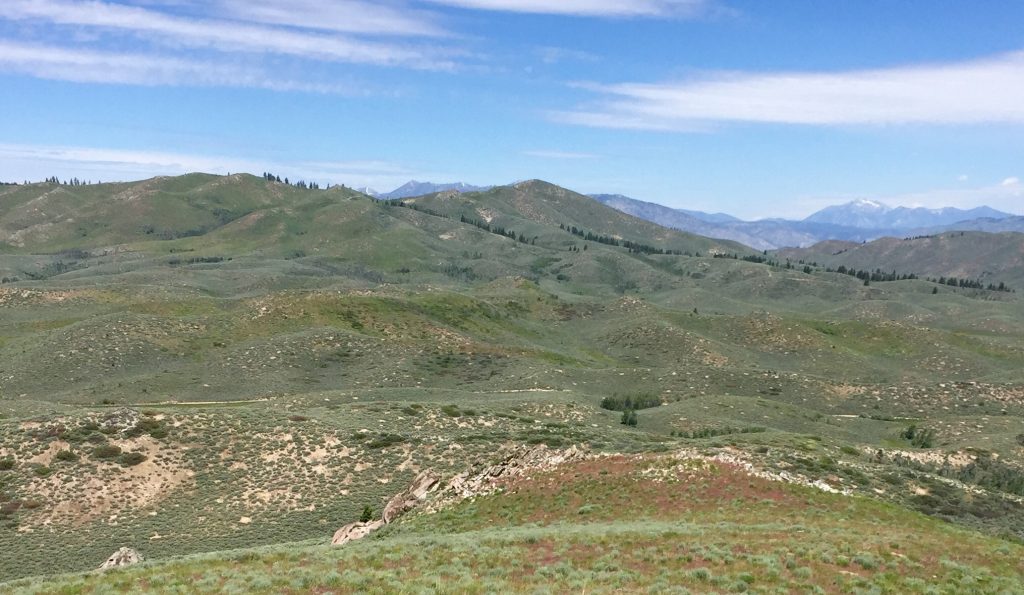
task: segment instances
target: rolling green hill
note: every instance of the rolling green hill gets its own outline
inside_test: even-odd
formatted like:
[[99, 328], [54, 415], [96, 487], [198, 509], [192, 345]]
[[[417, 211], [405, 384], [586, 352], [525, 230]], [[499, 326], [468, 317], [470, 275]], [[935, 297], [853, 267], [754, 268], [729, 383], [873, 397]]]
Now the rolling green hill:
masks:
[[1011, 232], [995, 233], [958, 231], [905, 239], [885, 238], [862, 244], [843, 242], [824, 242], [805, 249], [788, 249], [777, 251], [777, 256], [795, 261], [802, 260], [834, 268], [843, 265], [860, 269], [881, 269], [887, 272], [895, 270], [901, 273], [911, 273], [924, 277], [955, 277], [961, 279], [982, 280], [985, 284], [1002, 282], [1013, 287], [1024, 287], [1024, 234]]
[[[544, 566], [564, 565], [565, 580], [541, 572], [524, 581], [499, 574], [482, 583], [479, 565], [458, 570], [454, 590], [533, 589], [545, 577], [574, 590], [582, 580], [600, 589], [659, 588], [660, 580], [694, 589], [838, 589], [955, 590], [971, 581], [995, 591], [1020, 577], [1008, 564], [1024, 534], [1022, 463], [1024, 455], [1024, 303], [1016, 293], [945, 289], [923, 280], [864, 283], [820, 266], [787, 266], [785, 259], [654, 226], [564, 189], [534, 181], [477, 193], [442, 193], [386, 204], [343, 188], [308, 190], [246, 176], [196, 175], [126, 184], [4, 187], [0, 193], [0, 535], [0, 580], [92, 569], [120, 546], [133, 546], [160, 564], [109, 576], [114, 590], [171, 589], [185, 572], [216, 591], [229, 568], [257, 582], [236, 588], [267, 591], [285, 588], [254, 567], [303, 561], [317, 569], [357, 562], [376, 569], [369, 584], [353, 575], [328, 584], [355, 590], [386, 586], [406, 568], [417, 582], [444, 571], [434, 557], [414, 558], [427, 538], [442, 552], [479, 536], [490, 545], [474, 554], [491, 565], [545, 542]], [[526, 501], [513, 490], [409, 519], [350, 549], [326, 550], [322, 545], [366, 506], [377, 510], [421, 469], [450, 476], [520, 445], [579, 446], [596, 456], [624, 457], [629, 478], [647, 467], [648, 456], [719, 457], [697, 476], [716, 485], [686, 501], [673, 500], [674, 484], [654, 482], [631, 496], [646, 504], [627, 514], [590, 480], [564, 488], [601, 495], [599, 503], [548, 490]], [[625, 576], [572, 574], [594, 556], [574, 553], [581, 539], [611, 544], [619, 534], [642, 551], [662, 548], [671, 532], [686, 530], [704, 550], [718, 548], [704, 579], [691, 562], [669, 564], [664, 578], [645, 570]], [[741, 544], [772, 529], [777, 508], [748, 494], [735, 502], [722, 494], [750, 491], [785, 494], [786, 515], [808, 515], [807, 550], [791, 539], [745, 554]], [[937, 560], [915, 544], [952, 535], [974, 549]], [[20, 588], [88, 592], [104, 580], [74, 576], [63, 583], [22, 583]], [[852, 546], [876, 533], [873, 513], [897, 523], [867, 549]], [[956, 247], [932, 256], [952, 268], [967, 240], [945, 239]], [[255, 547], [290, 548], [295, 560], [274, 549], [222, 555], [213, 552]], [[628, 426], [620, 403], [645, 402]], [[785, 570], [752, 560], [747, 555], [774, 558]], [[553, 515], [534, 519], [526, 511], [543, 509]], [[717, 516], [704, 522], [692, 515], [710, 510]], [[729, 538], [708, 536], [727, 524]], [[846, 534], [840, 518], [855, 519]]]

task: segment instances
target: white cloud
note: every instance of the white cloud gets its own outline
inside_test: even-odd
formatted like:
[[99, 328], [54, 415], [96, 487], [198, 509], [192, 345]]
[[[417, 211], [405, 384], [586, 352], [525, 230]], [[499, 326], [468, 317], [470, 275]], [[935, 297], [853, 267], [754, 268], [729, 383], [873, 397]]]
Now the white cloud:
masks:
[[1015, 187], [1020, 185], [1020, 179], [1016, 177], [1008, 177], [1001, 182], [1001, 186], [1006, 187]]
[[86, 83], [125, 84], [148, 86], [182, 85], [195, 86], [223, 86], [257, 88], [279, 91], [295, 91], [347, 95], [355, 94], [359, 90], [351, 85], [292, 80], [265, 71], [261, 68], [237, 63], [218, 63], [160, 56], [137, 54], [126, 54], [4, 42], [0, 40], [0, 70], [27, 74], [38, 78]]
[[677, 16], [690, 17], [702, 14], [709, 8], [710, 3], [706, 0], [425, 0], [429, 2], [463, 8], [498, 11], [596, 17], [656, 17]]
[[962, 174], [957, 177], [957, 181], [962, 182], [966, 182], [969, 180], [969, 176], [965, 174]]
[[201, 172], [219, 174], [273, 172], [283, 177], [287, 176], [294, 181], [301, 179], [323, 183], [344, 183], [351, 186], [395, 187], [413, 177], [430, 177], [433, 173], [413, 170], [394, 163], [374, 160], [286, 162], [271, 160], [265, 161], [217, 156], [141, 150], [137, 151], [91, 147], [0, 144], [0, 181], [40, 180], [55, 175], [62, 179], [73, 177], [95, 181], [130, 181], [156, 176]]
[[0, 11], [0, 17], [12, 20], [42, 21], [57, 25], [79, 27], [133, 34], [143, 40], [158, 42], [168, 46], [213, 49], [224, 52], [270, 53], [318, 60], [431, 69], [452, 69], [451, 61], [437, 58], [435, 52], [389, 43], [382, 43], [334, 34], [326, 35], [222, 20], [185, 18], [157, 11], [100, 1], [74, 2], [67, 0], [6, 0]]
[[524, 155], [546, 159], [573, 160], [585, 160], [599, 158], [595, 154], [576, 152], [571, 152], [551, 150], [532, 150], [524, 152]]
[[223, 15], [234, 19], [274, 25], [282, 25], [366, 35], [370, 34], [396, 36], [442, 36], [447, 34], [437, 23], [437, 16], [429, 12], [358, 0], [335, 0], [328, 2], [317, 0], [219, 0], [215, 3]]
[[688, 82], [652, 84], [576, 85], [605, 95], [595, 106], [553, 114], [554, 118], [564, 122], [595, 127], [689, 131], [717, 122], [744, 122], [813, 125], [888, 124], [934, 123], [961, 124], [997, 122], [1024, 123], [1024, 52], [1014, 52], [986, 59], [956, 63], [831, 73], [778, 72], [774, 73], [721, 73]]

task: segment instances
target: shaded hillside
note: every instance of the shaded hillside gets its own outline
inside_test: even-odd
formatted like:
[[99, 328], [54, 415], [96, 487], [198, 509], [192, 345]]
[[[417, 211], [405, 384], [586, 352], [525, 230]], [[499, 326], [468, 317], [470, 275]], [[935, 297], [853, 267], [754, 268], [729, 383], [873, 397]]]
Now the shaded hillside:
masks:
[[781, 258], [816, 262], [823, 266], [836, 267], [840, 265], [861, 269], [892, 271], [935, 277], [952, 277], [981, 280], [986, 284], [1004, 282], [1018, 288], [1024, 286], [1024, 234], [1008, 233], [961, 232], [957, 231], [907, 239], [885, 238], [863, 244], [839, 242], [826, 242], [804, 249], [785, 249], [775, 253]]
[[1018, 216], [1012, 216], [1004, 218], [981, 218], [962, 221], [955, 224], [946, 226], [939, 228], [927, 228], [915, 231], [915, 234], [939, 233], [943, 231], [979, 231], [992, 233], [1011, 232], [1024, 233], [1024, 217]]
[[587, 196], [538, 180], [531, 180], [480, 192], [459, 194], [442, 193], [411, 199], [417, 205], [458, 218], [462, 217], [508, 228], [526, 227], [523, 232], [532, 236], [540, 228], [554, 229], [563, 226], [575, 226], [583, 230], [610, 237], [629, 240], [667, 249], [696, 253], [734, 252], [749, 253], [749, 248], [727, 241], [717, 241], [667, 228], [603, 205]]

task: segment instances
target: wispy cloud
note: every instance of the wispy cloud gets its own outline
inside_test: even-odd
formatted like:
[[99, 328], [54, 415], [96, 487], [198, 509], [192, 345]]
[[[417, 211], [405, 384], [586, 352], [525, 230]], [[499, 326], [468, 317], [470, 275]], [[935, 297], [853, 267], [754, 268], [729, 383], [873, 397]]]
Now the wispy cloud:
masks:
[[527, 156], [545, 159], [568, 160], [586, 160], [599, 158], [596, 154], [577, 152], [571, 152], [552, 150], [531, 150], [522, 153]]
[[111, 181], [118, 180], [135, 180], [155, 176], [202, 172], [219, 174], [234, 173], [256, 173], [271, 171], [294, 180], [302, 179], [324, 183], [343, 183], [353, 186], [395, 187], [413, 177], [430, 177], [433, 173], [414, 170], [395, 163], [372, 160], [306, 161], [285, 162], [270, 160], [241, 159], [221, 156], [140, 150], [130, 150], [74, 146], [53, 146], [0, 144], [0, 180], [40, 180], [56, 173], [63, 177], [77, 177], [84, 179]]
[[713, 4], [706, 0], [425, 0], [431, 3], [471, 9], [512, 12], [597, 17], [690, 17], [701, 15]]
[[554, 113], [553, 118], [562, 122], [595, 127], [678, 131], [694, 131], [711, 123], [736, 122], [811, 125], [915, 124], [919, 123], [962, 124], [1001, 122], [1024, 123], [1024, 50], [969, 62], [830, 73], [777, 72], [773, 73], [720, 73], [690, 81], [654, 84], [576, 85], [606, 96], [592, 106]]
[[438, 15], [428, 11], [414, 9], [407, 6], [400, 7], [378, 2], [367, 2], [360, 0], [335, 0], [328, 2], [317, 0], [220, 0], [214, 2], [215, 10], [232, 19], [257, 22], [276, 26], [280, 25], [366, 35], [409, 36], [444, 36], [449, 35], [439, 23]]
[[256, 88], [280, 91], [295, 91], [344, 95], [361, 94], [360, 87], [335, 83], [321, 83], [283, 78], [280, 74], [266, 72], [261, 67], [235, 63], [223, 63], [141, 54], [107, 52], [14, 43], [0, 41], [0, 70], [27, 74], [38, 78], [86, 83], [125, 84], [144, 86], [184, 85], [189, 86], [218, 86]]
[[536, 48], [535, 52], [544, 64], [554, 64], [567, 61], [588, 62], [596, 62], [601, 59], [595, 54], [589, 52], [560, 47], [550, 46]]
[[[153, 10], [100, 1], [77, 2], [66, 0], [6, 0], [0, 11], [0, 17], [12, 20], [39, 21], [51, 24], [131, 34], [144, 41], [160, 43], [165, 46], [211, 49], [223, 52], [269, 53], [317, 60], [430, 69], [450, 69], [454, 66], [450, 60], [439, 57], [435, 51], [392, 43], [369, 41], [365, 39], [337, 34], [328, 35], [208, 18], [188, 18]], [[271, 3], [263, 3], [265, 9]]]

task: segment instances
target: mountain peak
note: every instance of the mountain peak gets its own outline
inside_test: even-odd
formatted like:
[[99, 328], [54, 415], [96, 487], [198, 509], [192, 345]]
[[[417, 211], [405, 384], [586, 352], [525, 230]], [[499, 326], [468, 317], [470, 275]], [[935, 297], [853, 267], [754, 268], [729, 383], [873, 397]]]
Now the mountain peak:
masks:
[[857, 208], [887, 211], [891, 210], [891, 208], [882, 203], [868, 199], [858, 199], [846, 204]]
[[859, 199], [845, 204], [827, 207], [807, 217], [804, 221], [858, 228], [889, 230], [924, 228], [948, 225], [981, 217], [1004, 218], [1010, 215], [987, 207], [979, 207], [967, 210], [950, 207], [935, 209], [920, 207], [902, 207], [892, 208], [880, 202], [867, 199]]
[[378, 198], [385, 199], [398, 199], [424, 195], [444, 191], [453, 190], [459, 192], [471, 192], [485, 190], [490, 188], [490, 186], [476, 186], [461, 182], [440, 183], [422, 182], [415, 180], [411, 180], [390, 192], [380, 194]]

